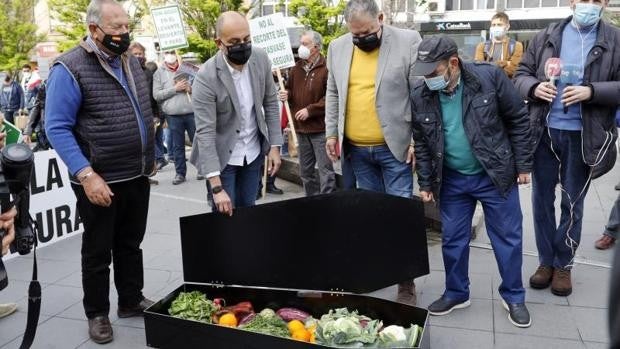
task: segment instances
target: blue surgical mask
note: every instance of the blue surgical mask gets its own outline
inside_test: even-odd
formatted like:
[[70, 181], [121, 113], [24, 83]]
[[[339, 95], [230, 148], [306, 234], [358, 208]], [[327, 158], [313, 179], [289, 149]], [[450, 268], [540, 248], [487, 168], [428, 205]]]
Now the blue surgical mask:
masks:
[[503, 38], [505, 34], [505, 27], [496, 26], [490, 28], [490, 35], [491, 39], [495, 39], [497, 40]]
[[430, 78], [424, 78], [424, 80], [428, 88], [433, 91], [439, 91], [443, 90], [448, 86], [448, 82], [445, 78], [444, 75], [434, 77]]
[[573, 19], [579, 27], [588, 27], [596, 24], [600, 20], [602, 13], [602, 8], [600, 5], [588, 3], [577, 3], [575, 6]]

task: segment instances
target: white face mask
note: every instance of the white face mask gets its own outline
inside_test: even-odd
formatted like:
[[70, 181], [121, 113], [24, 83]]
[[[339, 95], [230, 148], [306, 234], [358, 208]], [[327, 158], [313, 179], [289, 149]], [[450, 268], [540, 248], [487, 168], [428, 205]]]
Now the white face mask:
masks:
[[301, 45], [298, 50], [299, 59], [300, 58], [306, 60], [311, 56], [311, 52], [310, 49], [303, 45]]
[[498, 40], [504, 37], [505, 33], [506, 32], [505, 27], [497, 26], [490, 28], [490, 35], [491, 39], [495, 39]]
[[30, 78], [32, 73], [30, 72], [22, 72], [23, 76], [25, 79], [29, 79]]
[[177, 58], [176, 55], [172, 54], [166, 54], [165, 53], [164, 58], [165, 63], [169, 64], [173, 64], [177, 62]]

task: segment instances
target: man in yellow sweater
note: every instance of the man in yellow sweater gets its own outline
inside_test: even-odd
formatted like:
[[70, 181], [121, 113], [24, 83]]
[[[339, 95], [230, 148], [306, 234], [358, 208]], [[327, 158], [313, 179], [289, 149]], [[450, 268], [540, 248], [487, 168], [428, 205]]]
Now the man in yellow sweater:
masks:
[[[344, 16], [350, 32], [331, 42], [328, 50], [327, 67], [329, 71], [326, 98], [326, 147], [328, 155], [333, 161], [337, 160], [337, 149], [339, 144], [344, 157], [349, 160], [357, 181], [357, 188], [387, 193], [402, 197], [412, 197], [413, 185], [412, 167], [415, 161], [412, 144], [411, 107], [409, 97], [410, 88], [415, 80], [412, 70], [417, 56], [417, 47], [422, 38], [416, 31], [399, 29], [383, 24], [383, 16], [374, 0], [350, 0], [346, 6]], [[398, 301], [415, 304], [416, 300], [413, 279], [399, 284]]]

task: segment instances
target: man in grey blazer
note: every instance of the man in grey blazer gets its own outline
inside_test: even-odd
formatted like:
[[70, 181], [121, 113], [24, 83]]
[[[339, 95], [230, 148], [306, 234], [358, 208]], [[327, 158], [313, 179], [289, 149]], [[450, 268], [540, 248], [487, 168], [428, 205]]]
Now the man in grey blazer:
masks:
[[[412, 72], [417, 55], [417, 50], [421, 37], [416, 31], [399, 29], [383, 24], [383, 16], [374, 0], [350, 0], [345, 7], [345, 19], [350, 32], [333, 41], [329, 46], [327, 58], [328, 78], [326, 98], [326, 151], [333, 162], [337, 159], [336, 148], [339, 143], [346, 161], [350, 160], [357, 182], [358, 188], [382, 192], [403, 197], [412, 197], [414, 156], [412, 142], [411, 108], [409, 94], [415, 78]], [[399, 284], [399, 301], [415, 303], [415, 286], [412, 280]]]
[[249, 25], [245, 17], [237, 12], [224, 12], [218, 19], [216, 25], [216, 43], [220, 51], [202, 66], [193, 84], [193, 103], [196, 122], [196, 129], [190, 161], [198, 169], [198, 173], [206, 173], [211, 188], [214, 209], [225, 214], [232, 215], [233, 207], [244, 207], [254, 205], [258, 189], [261, 165], [267, 153], [269, 162], [268, 167], [269, 174], [273, 176], [278, 171], [281, 162], [279, 149], [283, 142], [280, 126], [279, 111], [276, 88], [272, 78], [271, 64], [267, 55], [261, 48], [252, 48]]

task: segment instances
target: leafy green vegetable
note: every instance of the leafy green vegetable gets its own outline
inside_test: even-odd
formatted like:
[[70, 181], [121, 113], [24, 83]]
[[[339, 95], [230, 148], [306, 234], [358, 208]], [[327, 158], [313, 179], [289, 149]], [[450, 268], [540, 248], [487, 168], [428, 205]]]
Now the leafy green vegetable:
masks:
[[374, 343], [377, 339], [379, 330], [382, 326], [381, 320], [373, 320], [368, 317], [361, 315], [356, 311], [350, 312], [345, 308], [340, 308], [335, 310], [330, 310], [328, 314], [323, 315], [318, 323], [316, 334], [316, 339], [317, 343], [328, 345], [343, 347], [359, 347], [365, 344], [369, 344]]
[[263, 310], [258, 314], [251, 320], [244, 324], [239, 326], [239, 328], [245, 330], [264, 334], [277, 336], [281, 337], [290, 338], [289, 331], [286, 323], [280, 317], [275, 315], [274, 311], [269, 309], [270, 311]]
[[199, 291], [193, 291], [191, 292], [181, 292], [172, 303], [168, 311], [170, 315], [183, 319], [198, 321], [208, 323], [212, 323], [212, 315], [220, 308], [211, 301], [207, 299], [205, 294]]

